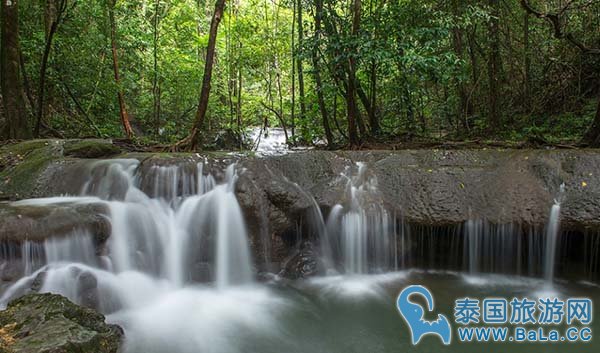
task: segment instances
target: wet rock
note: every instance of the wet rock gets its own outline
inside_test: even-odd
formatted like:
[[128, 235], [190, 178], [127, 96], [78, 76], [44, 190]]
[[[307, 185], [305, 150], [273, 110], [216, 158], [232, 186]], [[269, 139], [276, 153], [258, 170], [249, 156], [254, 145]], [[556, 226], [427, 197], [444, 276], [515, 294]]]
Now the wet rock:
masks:
[[45, 271], [40, 271], [34, 279], [31, 284], [30, 287], [31, 292], [37, 293], [40, 291], [47, 276], [47, 272]]
[[[211, 173], [219, 183], [224, 180], [224, 170], [229, 163], [237, 162], [239, 177], [235, 191], [246, 221], [254, 258], [279, 267], [297, 251], [295, 237], [301, 242], [310, 239], [297, 223], [316, 206], [325, 212], [336, 204], [344, 202], [347, 179], [342, 175], [346, 169], [360, 162], [367, 163], [369, 174], [377, 178], [377, 197], [394, 216], [408, 223], [434, 226], [459, 225], [470, 219], [484, 219], [492, 223], [515, 223], [524, 226], [544, 226], [561, 183], [565, 183], [565, 197], [561, 211], [561, 227], [565, 230], [600, 230], [600, 150], [436, 150], [370, 151], [307, 151], [275, 156], [214, 152], [171, 154], [127, 154], [122, 157], [141, 161], [137, 169], [142, 190], [150, 194], [156, 184], [156, 166], [183, 166], [177, 185], [182, 185], [185, 173], [197, 173], [196, 163], [205, 163], [203, 174]], [[66, 158], [62, 154], [62, 147], [77, 142], [39, 141], [11, 146], [2, 156], [8, 156], [0, 167], [0, 176], [27, 175], [23, 182], [14, 178], [0, 179], [0, 191], [8, 199], [78, 193], [90, 175], [90, 164], [98, 161]], [[94, 210], [54, 211], [60, 221], [51, 222], [48, 211], [23, 210], [16, 213], [0, 207], [0, 240], [17, 240], [27, 236], [43, 239], [49, 235], [59, 235], [81, 223], [92, 228], [100, 241], [108, 236], [110, 227], [103, 217], [94, 220]], [[38, 151], [50, 152], [50, 161], [37, 163]], [[19, 166], [24, 163], [33, 167], [26, 172]], [[32, 164], [26, 162], [32, 156]]]
[[241, 148], [246, 148], [247, 146], [239, 134], [234, 131], [229, 129], [219, 130], [212, 133], [213, 137], [209, 138], [212, 142], [208, 144], [208, 148], [216, 150], [237, 150]]
[[81, 305], [88, 308], [97, 309], [99, 308], [98, 284], [97, 279], [91, 272], [85, 271], [78, 276], [77, 283], [77, 292], [80, 296], [80, 301]]
[[5, 311], [0, 312], [0, 345], [6, 352], [21, 353], [116, 353], [123, 337], [123, 330], [117, 325], [106, 324], [104, 316], [90, 309], [77, 306], [64, 297], [53, 294], [29, 294], [11, 302]]
[[108, 158], [121, 153], [121, 149], [110, 142], [112, 141], [93, 139], [88, 140], [81, 140], [69, 141], [64, 144], [64, 155], [68, 157], [81, 158]]
[[294, 279], [307, 278], [315, 275], [320, 272], [319, 256], [313, 247], [312, 242], [304, 242], [299, 249], [292, 254], [283, 264], [282, 269], [279, 274], [282, 277], [290, 279]]
[[59, 160], [62, 156], [62, 142], [49, 140], [32, 140], [15, 144], [2, 146], [0, 149], [0, 199], [18, 200], [18, 199], [34, 197], [45, 193], [43, 175], [47, 167], [54, 161]]
[[25, 240], [40, 242], [52, 237], [59, 237], [66, 236], [77, 230], [87, 230], [94, 238], [94, 242], [98, 245], [103, 244], [109, 236], [111, 228], [107, 217], [108, 211], [105, 204], [82, 204], [70, 203], [46, 205], [32, 205], [0, 203], [0, 242], [14, 242], [19, 243]]
[[23, 270], [22, 261], [17, 261], [13, 258], [7, 256], [3, 256], [4, 258], [0, 265], [0, 281], [9, 283], [18, 280], [22, 276]]

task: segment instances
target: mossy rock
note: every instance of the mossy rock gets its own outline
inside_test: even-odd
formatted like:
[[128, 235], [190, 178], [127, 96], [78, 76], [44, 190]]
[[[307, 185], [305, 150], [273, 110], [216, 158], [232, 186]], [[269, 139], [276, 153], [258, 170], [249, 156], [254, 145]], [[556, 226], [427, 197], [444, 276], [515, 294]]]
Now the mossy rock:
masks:
[[13, 242], [20, 243], [26, 240], [38, 242], [42, 242], [50, 238], [57, 237], [70, 236], [76, 230], [85, 230], [92, 234], [94, 243], [98, 245], [103, 244], [110, 235], [111, 228], [109, 220], [106, 216], [109, 212], [105, 204], [100, 203], [86, 204], [68, 203], [40, 206], [26, 205], [20, 206], [15, 204], [0, 202], [0, 242]]
[[4, 198], [17, 199], [34, 195], [38, 185], [38, 182], [42, 174], [50, 163], [62, 157], [62, 142], [55, 140], [33, 140], [5, 146], [0, 149], [0, 199]]
[[114, 156], [122, 152], [120, 148], [114, 145], [110, 141], [104, 140], [91, 140], [85, 140], [67, 141], [64, 145], [64, 155], [69, 157], [82, 158], [104, 158]]
[[59, 295], [46, 293], [26, 295], [11, 302], [5, 311], [0, 312], [0, 351], [19, 353], [116, 353], [123, 337], [123, 330], [117, 325], [106, 324], [104, 316], [90, 309], [75, 305], [66, 298]]

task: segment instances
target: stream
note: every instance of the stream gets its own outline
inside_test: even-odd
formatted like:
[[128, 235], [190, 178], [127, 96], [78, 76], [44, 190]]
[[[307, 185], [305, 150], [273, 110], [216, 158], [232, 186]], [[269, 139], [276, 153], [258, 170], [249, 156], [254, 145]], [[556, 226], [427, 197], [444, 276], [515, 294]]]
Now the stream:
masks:
[[[350, 164], [339, 177], [345, 187], [338, 204], [326, 213], [322, 212], [315, 201], [309, 226], [319, 240], [319, 263], [323, 270], [319, 275], [304, 279], [288, 279], [271, 272], [257, 275], [245, 220], [234, 191], [239, 171], [235, 163], [226, 167], [220, 179], [205, 171], [202, 162], [191, 172], [185, 172], [176, 166], [154, 165], [149, 176], [139, 176], [137, 159], [116, 159], [95, 162], [91, 178], [85, 182], [80, 195], [16, 201], [14, 205], [36, 207], [66, 204], [102, 204], [108, 208], [111, 231], [105, 249], [98, 250], [91, 234], [85, 230], [75, 230], [67, 237], [39, 242], [26, 241], [21, 246], [20, 255], [11, 260], [23, 262], [21, 278], [1, 291], [0, 305], [5, 306], [12, 299], [31, 291], [59, 293], [79, 304], [95, 308], [106, 315], [108, 321], [120, 325], [125, 331], [124, 353], [271, 352], [433, 352], [526, 351], [564, 352], [567, 348], [579, 352], [597, 352], [600, 348], [599, 340], [583, 343], [484, 343], [456, 342], [446, 348], [436, 336], [426, 336], [419, 345], [413, 347], [409, 331], [395, 304], [399, 291], [413, 283], [428, 287], [435, 298], [436, 311], [452, 319], [455, 300], [465, 297], [589, 298], [597, 302], [600, 298], [600, 287], [592, 282], [555, 278], [554, 273], [562, 191], [549, 211], [550, 215], [544, 238], [537, 233], [525, 237], [509, 226], [492, 226], [480, 220], [468, 221], [464, 228], [465, 238], [450, 234], [437, 241], [446, 253], [462, 247], [464, 258], [449, 255], [459, 265], [443, 267], [426, 240], [427, 236], [409, 233], [386, 208], [378, 189], [377, 179], [371, 175], [365, 163]], [[600, 329], [597, 320], [591, 323], [592, 333]], [[427, 313], [427, 319], [434, 320], [434, 313]]]

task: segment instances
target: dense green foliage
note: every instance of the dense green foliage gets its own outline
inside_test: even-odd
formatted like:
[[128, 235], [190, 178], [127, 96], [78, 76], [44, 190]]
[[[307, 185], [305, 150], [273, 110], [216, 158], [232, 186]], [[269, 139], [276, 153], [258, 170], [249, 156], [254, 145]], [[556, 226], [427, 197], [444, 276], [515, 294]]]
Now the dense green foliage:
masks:
[[[252, 126], [285, 126], [292, 141], [308, 143], [324, 139], [323, 112], [319, 110], [318, 93], [322, 93], [334, 144], [344, 144], [347, 140], [348, 83], [352, 73], [348, 61], [355, 61], [359, 134], [362, 141], [381, 140], [498, 138], [515, 140], [538, 139], [554, 142], [579, 139], [593, 123], [600, 87], [600, 55], [583, 51], [565, 38], [557, 38], [549, 21], [527, 13], [519, 0], [406, 0], [322, 1], [321, 33], [315, 31], [319, 0], [236, 0], [228, 2], [218, 35], [211, 94], [204, 129], [211, 132], [228, 129], [239, 133]], [[70, 137], [123, 137], [117, 93], [121, 88], [137, 139], [172, 143], [187, 135], [193, 123], [202, 79], [209, 27], [215, 4], [207, 0], [117, 0], [114, 4], [116, 40], [120, 71], [120, 87], [113, 78], [109, 11], [113, 0], [19, 0], [21, 74], [27, 112], [34, 129], [43, 55], [49, 36], [49, 26], [64, 5], [50, 49], [46, 77], [42, 134]], [[600, 47], [600, 0], [536, 0], [529, 3], [541, 12], [560, 15], [560, 26], [589, 47]], [[360, 20], [357, 34], [353, 30], [353, 20]], [[315, 73], [323, 78], [319, 86]]]

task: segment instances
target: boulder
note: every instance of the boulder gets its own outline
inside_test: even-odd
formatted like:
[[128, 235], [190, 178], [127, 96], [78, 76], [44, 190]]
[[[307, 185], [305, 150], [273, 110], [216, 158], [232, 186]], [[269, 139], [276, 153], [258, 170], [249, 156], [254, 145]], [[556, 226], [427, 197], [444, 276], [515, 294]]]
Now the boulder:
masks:
[[65, 156], [77, 158], [109, 158], [121, 153], [121, 149], [107, 140], [90, 139], [88, 140], [77, 140], [65, 142], [63, 149]]
[[116, 353], [123, 337], [123, 331], [119, 326], [105, 323], [104, 316], [90, 309], [77, 306], [62, 296], [53, 294], [29, 294], [11, 302], [6, 310], [0, 312], [0, 352], [23, 353]]
[[36, 197], [45, 193], [44, 187], [45, 183], [43, 175], [50, 164], [62, 157], [62, 142], [50, 140], [32, 140], [15, 144], [5, 145], [0, 148], [0, 199], [16, 200], [26, 198]]
[[[165, 168], [156, 167], [176, 165], [182, 167], [176, 174], [178, 179], [168, 185], [183, 185], [183, 178], [192, 179], [198, 172], [197, 163], [204, 162], [203, 173], [213, 175], [218, 183], [223, 181], [227, 165], [237, 162], [238, 178], [235, 191], [246, 221], [254, 258], [265, 263], [264, 269], [281, 269], [289, 258], [308, 259], [309, 255], [297, 257], [294, 253], [302, 241], [314, 240], [314, 233], [299, 231], [319, 209], [325, 216], [334, 204], [346, 202], [347, 170], [361, 161], [367, 165], [369, 175], [377, 179], [377, 201], [382, 202], [391, 215], [407, 224], [437, 227], [456, 227], [471, 219], [479, 219], [498, 224], [510, 223], [541, 229], [547, 221], [552, 204], [559, 195], [560, 184], [565, 184], [561, 213], [561, 227], [563, 231], [600, 232], [600, 150], [490, 149], [467, 150], [432, 149], [385, 151], [326, 151], [312, 150], [281, 155], [263, 155], [217, 152], [187, 153], [132, 153], [119, 156], [138, 162], [136, 173], [142, 190], [152, 196]], [[97, 160], [72, 158], [72, 145], [78, 146], [82, 142], [60, 141], [31, 141], [4, 147], [0, 167], [0, 193], [7, 199], [54, 196], [63, 194], [78, 195], [89, 180], [92, 185], [107, 172]], [[102, 217], [95, 219], [94, 210], [77, 209], [74, 214], [69, 210], [53, 211], [62, 221], [50, 223], [47, 213], [23, 209], [16, 213], [3, 211], [0, 205], [0, 240], [15, 240], [24, 229], [29, 234], [64, 234], [64, 230], [82, 223], [94, 229], [111, 229], [103, 224]], [[115, 181], [111, 197], [124, 190]], [[295, 265], [287, 267], [310, 269], [314, 266]], [[110, 231], [99, 231], [100, 238], [104, 239]], [[46, 153], [51, 159], [37, 160]]]
[[7, 243], [20, 243], [25, 240], [40, 242], [50, 238], [67, 236], [78, 230], [85, 230], [92, 234], [95, 244], [99, 245], [104, 243], [110, 235], [111, 227], [107, 217], [108, 211], [106, 205], [99, 203], [64, 203], [42, 205], [11, 203], [0, 203], [0, 241]]

